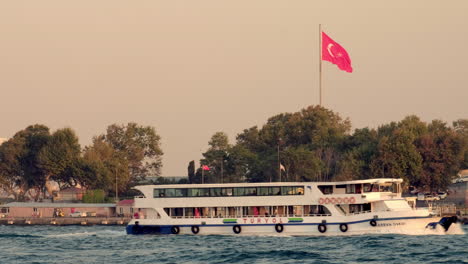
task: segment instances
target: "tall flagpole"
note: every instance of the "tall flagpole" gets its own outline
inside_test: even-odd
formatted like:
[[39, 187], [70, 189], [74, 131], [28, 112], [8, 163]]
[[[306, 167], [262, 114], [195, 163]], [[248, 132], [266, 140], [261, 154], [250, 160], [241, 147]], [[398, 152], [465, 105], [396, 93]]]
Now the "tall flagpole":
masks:
[[319, 105], [322, 106], [322, 33], [321, 24], [319, 24]]

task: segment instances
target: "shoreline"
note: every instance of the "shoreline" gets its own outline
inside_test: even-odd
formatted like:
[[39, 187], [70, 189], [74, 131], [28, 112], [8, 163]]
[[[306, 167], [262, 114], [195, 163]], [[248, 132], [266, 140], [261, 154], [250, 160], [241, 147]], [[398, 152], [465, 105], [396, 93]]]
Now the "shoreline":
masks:
[[100, 225], [127, 225], [131, 218], [129, 217], [44, 217], [38, 218], [30, 217], [32, 218], [22, 217], [12, 217], [10, 218], [4, 218], [0, 219], [0, 225], [13, 225], [18, 226], [41, 225], [61, 226], [76, 225], [85, 226]]

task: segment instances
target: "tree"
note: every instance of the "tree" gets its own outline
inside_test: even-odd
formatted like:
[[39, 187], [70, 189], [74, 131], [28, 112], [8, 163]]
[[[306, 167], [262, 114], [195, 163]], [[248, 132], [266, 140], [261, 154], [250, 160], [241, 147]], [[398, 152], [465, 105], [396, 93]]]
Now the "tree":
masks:
[[[47, 143], [40, 150], [38, 154], [38, 166], [45, 172], [45, 182], [52, 180], [56, 181], [60, 185], [67, 184], [72, 185], [76, 185], [68, 173], [64, 173], [69, 167], [73, 166], [75, 162], [80, 156], [81, 148], [78, 142], [78, 139], [74, 131], [70, 128], [64, 128], [58, 130], [53, 133]], [[52, 191], [47, 184], [45, 186], [50, 195], [52, 195]]]
[[344, 153], [339, 163], [338, 175], [337, 179], [344, 179], [348, 180], [357, 179], [366, 179], [373, 178], [374, 176], [371, 170], [370, 165], [376, 154], [379, 140], [378, 138], [377, 131], [369, 128], [364, 128], [362, 129], [356, 129], [352, 135], [346, 137], [341, 147], [341, 151]]
[[111, 147], [128, 161], [128, 169], [130, 176], [129, 184], [134, 185], [144, 180], [149, 176], [155, 177], [160, 175], [160, 171], [162, 166], [162, 157], [163, 153], [160, 147], [160, 137], [156, 132], [155, 128], [150, 126], [141, 126], [135, 123], [129, 123], [126, 125], [119, 125], [115, 124], [108, 126], [106, 134], [102, 136], [105, 142], [109, 143]]
[[188, 179], [189, 183], [197, 183], [195, 177], [195, 161], [193, 160], [191, 161], [190, 161], [187, 169], [188, 171]]
[[24, 138], [13, 137], [13, 138], [3, 143], [0, 147], [0, 185], [2, 189], [6, 191], [9, 195], [13, 195], [16, 201], [24, 201], [27, 190], [28, 192], [29, 186], [28, 181], [23, 176], [23, 171], [20, 162], [21, 157], [24, 155]]
[[207, 179], [212, 179], [206, 182], [224, 182], [224, 178], [225, 162], [227, 158], [230, 146], [228, 142], [228, 136], [223, 132], [216, 132], [211, 138], [209, 142], [209, 148], [203, 155], [204, 159], [200, 160], [200, 164], [206, 165], [210, 167], [210, 170], [206, 172]]
[[308, 149], [304, 146], [300, 146], [298, 147], [293, 147], [289, 148], [282, 153], [282, 164], [285, 168], [285, 177], [284, 177], [286, 181], [315, 181], [319, 178], [322, 165], [322, 162], [317, 155], [317, 153]]
[[461, 169], [467, 169], [468, 167], [468, 119], [460, 119], [454, 122], [453, 121], [453, 126], [456, 133], [460, 135], [463, 140], [463, 148], [462, 152], [465, 154], [461, 154], [464, 156], [462, 164], [460, 166]]
[[[273, 178], [279, 181], [278, 160], [278, 147], [280, 154], [280, 162], [286, 164], [286, 170], [288, 177], [320, 180], [332, 179], [338, 168], [338, 162], [341, 158], [341, 153], [339, 148], [348, 135], [351, 126], [349, 120], [343, 120], [338, 114], [319, 106], [311, 106], [296, 113], [285, 113], [269, 118], [267, 122], [260, 130], [255, 126], [247, 130], [237, 136], [237, 145], [241, 145], [255, 155], [257, 155], [257, 159], [250, 159], [246, 176], [249, 181], [268, 181]], [[301, 169], [309, 167], [313, 169]], [[304, 157], [312, 158], [308, 160]], [[303, 175], [298, 173], [307, 173]]]
[[129, 168], [129, 164], [124, 154], [115, 150], [109, 143], [105, 142], [102, 137], [95, 137], [93, 140], [93, 145], [86, 148], [85, 149], [82, 161], [77, 164], [77, 171], [82, 174], [77, 174], [76, 177], [80, 177], [80, 183], [90, 189], [103, 189], [109, 193], [115, 193], [116, 183], [117, 181], [117, 188], [120, 193], [128, 190], [130, 180]]
[[377, 148], [377, 153], [371, 163], [371, 171], [375, 177], [390, 178], [401, 178], [405, 179], [405, 182], [414, 185], [417, 181], [418, 183], [422, 168], [422, 160], [421, 156], [413, 143], [414, 139], [413, 135], [409, 132], [402, 129], [397, 129], [389, 136], [383, 136], [379, 141]]
[[451, 183], [452, 178], [458, 171], [464, 159], [463, 149], [465, 144], [462, 136], [449, 127], [443, 122], [439, 120], [433, 120], [428, 127], [428, 133], [422, 136], [417, 140], [416, 144], [423, 160], [423, 169], [421, 175], [421, 181], [416, 184], [428, 190], [436, 191], [441, 190], [445, 190], [447, 186]]
[[28, 127], [18, 132], [8, 141], [1, 145], [0, 164], [0, 168], [2, 177], [2, 186], [13, 195], [18, 200], [24, 200], [28, 191], [34, 189], [33, 195], [34, 200], [38, 200], [40, 194], [43, 190], [46, 183], [45, 172], [38, 165], [38, 155], [41, 149], [47, 144], [50, 139], [49, 127], [37, 124]]

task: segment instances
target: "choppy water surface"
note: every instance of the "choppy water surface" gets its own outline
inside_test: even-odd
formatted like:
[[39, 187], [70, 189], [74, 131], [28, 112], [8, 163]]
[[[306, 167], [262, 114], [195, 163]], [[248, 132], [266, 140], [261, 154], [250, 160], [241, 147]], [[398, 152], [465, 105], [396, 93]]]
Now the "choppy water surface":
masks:
[[[87, 227], [71, 226], [67, 227], [45, 226], [0, 226], [0, 263], [133, 263], [137, 264], [152, 263], [419, 263], [468, 263], [468, 235], [396, 235], [392, 234], [328, 237], [245, 236], [195, 236], [187, 235], [141, 236], [125, 235], [124, 227], [98, 226]], [[467, 233], [468, 229], [466, 225], [463, 230]]]

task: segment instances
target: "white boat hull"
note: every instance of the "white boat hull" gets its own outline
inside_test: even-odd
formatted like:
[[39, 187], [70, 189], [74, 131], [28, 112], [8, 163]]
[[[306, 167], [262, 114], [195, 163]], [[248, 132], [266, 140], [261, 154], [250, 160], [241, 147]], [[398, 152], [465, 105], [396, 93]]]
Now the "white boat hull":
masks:
[[[283, 217], [271, 218], [260, 217], [256, 218], [238, 218], [226, 219], [231, 221], [235, 219], [237, 223], [223, 223], [223, 219], [174, 219], [171, 224], [163, 224], [162, 221], [147, 219], [135, 219], [131, 221], [127, 227], [127, 233], [132, 234], [173, 234], [196, 235], [275, 235], [298, 236], [325, 236], [373, 234], [387, 234], [392, 233], [414, 235], [446, 233], [442, 228], [434, 230], [425, 227], [430, 223], [439, 221], [441, 217], [416, 217], [386, 218], [376, 219], [371, 224], [372, 218], [363, 219], [349, 222], [328, 222], [317, 221], [316, 217], [314, 222], [307, 222], [308, 218], [291, 218]], [[460, 227], [456, 228], [454, 223], [449, 231], [457, 229], [463, 232]], [[303, 222], [291, 222], [290, 219], [303, 219]]]

